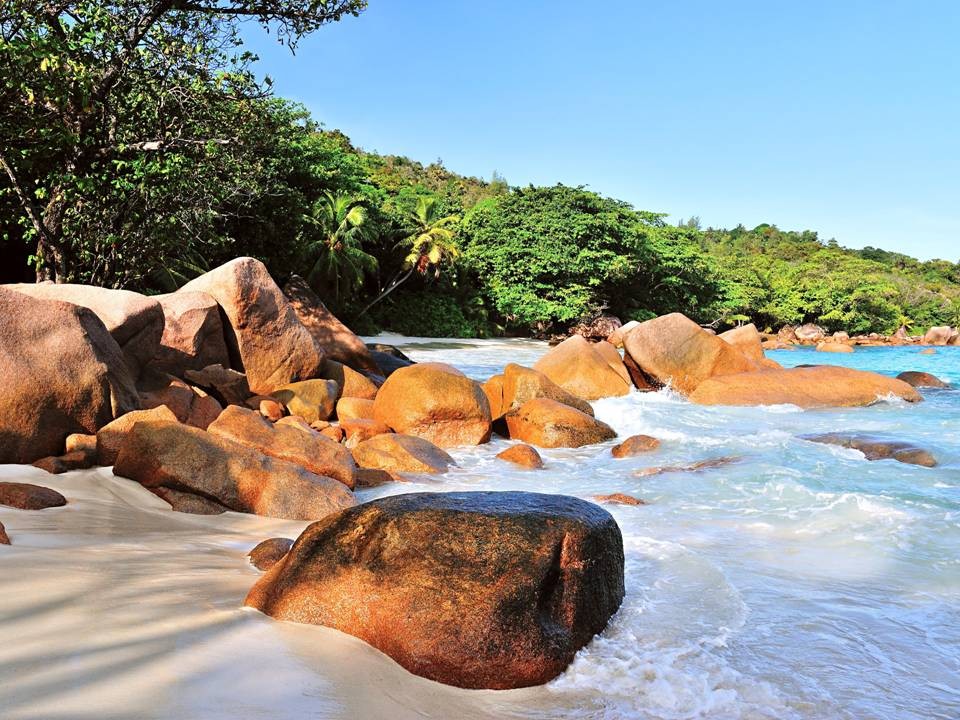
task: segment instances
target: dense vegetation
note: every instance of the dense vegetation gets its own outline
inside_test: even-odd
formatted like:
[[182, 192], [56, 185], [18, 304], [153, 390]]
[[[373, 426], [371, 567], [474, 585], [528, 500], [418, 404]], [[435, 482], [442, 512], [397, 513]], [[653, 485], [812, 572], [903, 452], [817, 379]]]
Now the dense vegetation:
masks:
[[255, 78], [255, 58], [243, 50], [238, 28], [243, 19], [255, 19], [292, 46], [301, 36], [364, 8], [364, 0], [132, 0], [61, 2], [1, 0], [0, 9], [0, 255], [7, 280], [32, 278], [91, 283], [156, 292], [169, 291], [203, 270], [240, 254], [261, 258], [279, 280], [295, 272], [306, 277], [333, 309], [364, 332], [384, 327], [411, 334], [462, 336], [508, 332], [550, 332], [599, 311], [640, 319], [675, 310], [718, 327], [752, 319], [764, 328], [813, 320], [832, 330], [891, 332], [902, 324], [920, 331], [933, 324], [960, 324], [960, 265], [945, 261], [924, 262], [874, 248], [848, 250], [811, 232], [785, 232], [771, 225], [729, 230], [701, 229], [696, 220], [670, 226], [664, 216], [576, 187], [511, 187], [495, 173], [490, 181], [460, 176], [442, 165], [360, 151], [340, 132], [323, 130], [302, 108], [271, 95], [269, 84]]

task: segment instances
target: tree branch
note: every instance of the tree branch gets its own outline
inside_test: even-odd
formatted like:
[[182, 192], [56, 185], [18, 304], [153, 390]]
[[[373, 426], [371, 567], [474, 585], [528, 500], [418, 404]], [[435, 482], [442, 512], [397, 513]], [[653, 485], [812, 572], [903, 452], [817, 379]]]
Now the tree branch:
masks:
[[17, 195], [23, 208], [41, 239], [47, 239], [45, 229], [43, 225], [41, 212], [35, 203], [33, 203], [21, 184], [13, 168], [6, 158], [1, 149], [0, 152], [0, 167], [2, 167], [8, 177], [16, 195]]

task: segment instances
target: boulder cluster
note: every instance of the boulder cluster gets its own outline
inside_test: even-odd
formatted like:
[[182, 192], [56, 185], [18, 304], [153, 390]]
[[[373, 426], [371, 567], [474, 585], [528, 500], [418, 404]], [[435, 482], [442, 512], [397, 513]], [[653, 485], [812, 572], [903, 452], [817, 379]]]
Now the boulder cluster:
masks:
[[[922, 399], [913, 386], [935, 381], [921, 376], [898, 379], [828, 365], [786, 369], [764, 356], [765, 339], [751, 324], [717, 335], [677, 313], [638, 323], [595, 321], [549, 350], [532, 368], [511, 363], [481, 384], [445, 363], [413, 363], [391, 346], [368, 346], [332, 315], [306, 283], [295, 276], [281, 288], [257, 259], [238, 258], [165, 295], [149, 297], [128, 291], [60, 284], [0, 286], [0, 463], [31, 463], [53, 474], [100, 464], [143, 486], [178, 511], [211, 515], [230, 511], [312, 522], [296, 542], [277, 537], [256, 548], [251, 561], [266, 571], [245, 602], [279, 619], [328, 625], [362, 638], [419, 675], [466, 688], [508, 688], [542, 683], [556, 676], [615, 612], [623, 597], [623, 543], [613, 516], [595, 504], [573, 498], [522, 493], [434, 493], [401, 495], [357, 505], [355, 490], [405, 479], [407, 473], [442, 474], [457, 463], [447, 450], [486, 443], [495, 435], [513, 441], [498, 460], [535, 471], [545, 466], [538, 448], [573, 448], [615, 440], [617, 433], [593, 414], [595, 400], [669, 387], [697, 403], [742, 405], [791, 403], [804, 407], [867, 405], [890, 395], [912, 402]], [[0, 487], [0, 501], [18, 507], [55, 507], [68, 501], [34, 486]], [[610, 445], [613, 457], [626, 458], [655, 451], [660, 441], [642, 434]], [[929, 464], [911, 448], [842, 442], [876, 456]], [[615, 493], [594, 498], [599, 502], [639, 506], [640, 498]], [[796, 341], [823, 342], [816, 334], [795, 328]], [[723, 458], [691, 466], [694, 471], [736, 459]], [[10, 541], [0, 525], [0, 543]]]

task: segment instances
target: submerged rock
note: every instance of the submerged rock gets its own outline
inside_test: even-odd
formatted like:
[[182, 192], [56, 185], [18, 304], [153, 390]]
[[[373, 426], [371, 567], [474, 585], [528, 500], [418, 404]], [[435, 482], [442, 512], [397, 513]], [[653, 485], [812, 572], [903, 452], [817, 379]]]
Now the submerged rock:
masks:
[[269, 570], [287, 554], [291, 548], [294, 541], [287, 538], [278, 537], [265, 540], [261, 542], [252, 549], [248, 555], [251, 564], [259, 570], [264, 571]]
[[732, 464], [739, 462], [742, 458], [738, 456], [723, 456], [699, 461], [685, 465], [659, 466], [638, 470], [633, 474], [637, 477], [648, 477], [670, 473], [694, 473], [726, 466]]
[[875, 373], [834, 366], [810, 366], [787, 369], [744, 373], [714, 377], [702, 382], [690, 396], [690, 401], [705, 405], [765, 405], [792, 404], [805, 409], [827, 407], [849, 407], [870, 405], [889, 396], [896, 397], [909, 402], [917, 402], [923, 400], [917, 391], [905, 382]]
[[673, 313], [641, 323], [624, 338], [624, 347], [646, 380], [656, 386], [669, 385], [682, 394], [692, 393], [700, 384], [709, 378], [756, 370], [760, 366], [727, 341], [707, 332], [690, 319], [679, 313]]
[[187, 283], [178, 292], [198, 291], [207, 293], [217, 301], [229, 323], [225, 330], [233, 368], [245, 372], [252, 393], [269, 394], [278, 387], [300, 380], [317, 377], [322, 371], [324, 355], [321, 347], [301, 322], [290, 303], [270, 276], [263, 263], [247, 256], [233, 260]]
[[441, 447], [482, 444], [489, 440], [492, 426], [489, 402], [480, 385], [451, 366], [439, 363], [421, 363], [396, 370], [385, 382], [376, 395], [373, 418], [399, 433], [421, 437]]
[[119, 346], [93, 311], [67, 302], [34, 298], [27, 294], [0, 287], [0, 457], [0, 463], [25, 463], [64, 452], [65, 437], [75, 433], [92, 434], [116, 417], [139, 407], [139, 401], [132, 376]]
[[926, 388], [948, 388], [951, 386], [930, 373], [915, 371], [906, 371], [896, 375], [897, 379], [907, 383], [913, 387]]
[[621, 532], [608, 512], [591, 503], [565, 496], [513, 492], [413, 493], [378, 499], [310, 525], [287, 555], [254, 585], [244, 603], [277, 619], [328, 626], [356, 636], [382, 651], [411, 672], [436, 681], [465, 688], [517, 688], [545, 683], [564, 671], [578, 650], [605, 627], [624, 596], [624, 558]]
[[853, 347], [844, 343], [829, 341], [825, 341], [817, 344], [815, 349], [817, 352], [838, 353], [853, 353], [854, 351]]
[[887, 459], [892, 459], [907, 464], [912, 464], [927, 467], [934, 467], [938, 464], [932, 453], [911, 443], [872, 436], [842, 433], [830, 433], [824, 434], [802, 435], [803, 439], [818, 443], [835, 445], [856, 450], [864, 454], [866, 459], [872, 461]]
[[527, 402], [518, 409], [505, 416], [509, 438], [520, 440], [543, 448], [577, 447], [606, 441], [616, 437], [616, 432], [608, 425], [572, 407], [548, 398], [536, 398]]
[[497, 458], [528, 469], [541, 469], [544, 465], [542, 458], [535, 448], [521, 443], [512, 446], [502, 451], [496, 455]]
[[[608, 343], [592, 344], [579, 335], [574, 335], [553, 348], [536, 362], [533, 369], [542, 373], [563, 389], [584, 400], [591, 401], [606, 397], [626, 395], [630, 389], [629, 376], [617, 350]], [[612, 354], [597, 347], [604, 344], [612, 350]]]
[[127, 435], [114, 466], [114, 474], [137, 481], [152, 492], [162, 488], [182, 493], [186, 492], [211, 500], [231, 510], [293, 520], [315, 520], [355, 504], [352, 492], [339, 481], [312, 473], [295, 464], [268, 456], [254, 449], [178, 422], [138, 422]]
[[9, 482], [0, 482], [0, 505], [11, 507], [23, 510], [38, 510], [66, 505], [67, 500], [61, 493], [49, 488], [29, 483]]
[[632, 506], [647, 505], [647, 502], [639, 498], [622, 493], [613, 493], [605, 495], [595, 495], [592, 499], [599, 503], [612, 504], [616, 504]]
[[611, 454], [616, 458], [625, 458], [647, 453], [657, 449], [661, 444], [658, 439], [648, 435], [639, 434], [630, 437], [625, 440], [611, 449]]

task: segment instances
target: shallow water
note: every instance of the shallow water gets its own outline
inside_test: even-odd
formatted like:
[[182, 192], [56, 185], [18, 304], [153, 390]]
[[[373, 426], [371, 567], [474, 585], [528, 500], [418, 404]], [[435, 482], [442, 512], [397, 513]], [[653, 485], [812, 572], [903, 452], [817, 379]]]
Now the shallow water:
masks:
[[[493, 458], [509, 441], [453, 452], [461, 466], [446, 476], [364, 491], [360, 499], [420, 490], [521, 489], [577, 495], [623, 492], [644, 498], [649, 506], [608, 506], [623, 530], [627, 561], [627, 598], [607, 630], [583, 651], [564, 675], [545, 687], [503, 692], [456, 690], [415, 677], [359, 641], [331, 630], [276, 622], [238, 606], [257, 575], [243, 556], [259, 540], [279, 533], [293, 537], [305, 524], [233, 514], [209, 518], [172, 513], [156, 497], [105, 469], [51, 477], [38, 470], [2, 465], [0, 474], [56, 486], [72, 501], [65, 508], [29, 513], [0, 508], [14, 546], [0, 550], [0, 718], [554, 718], [960, 718], [960, 391], [926, 391], [923, 404], [883, 403], [863, 409], [800, 412], [794, 408], [697, 408], [666, 391], [597, 401], [596, 414], [624, 435], [645, 431], [664, 440], [656, 453], [627, 460], [611, 459], [609, 445], [543, 452], [548, 467], [542, 472], [519, 471]], [[399, 342], [411, 358], [451, 362], [481, 380], [511, 361], [530, 365], [547, 347], [527, 340], [454, 341], [378, 339]], [[828, 362], [893, 374], [906, 369], [926, 370], [960, 385], [960, 347], [919, 356], [917, 348], [873, 348], [832, 356], [805, 350], [770, 353], [785, 365]], [[889, 461], [868, 462], [855, 451], [799, 440], [800, 433], [858, 430], [913, 441], [933, 451], [941, 465], [930, 470]], [[633, 477], [637, 469], [731, 456], [738, 462], [700, 472]]]

